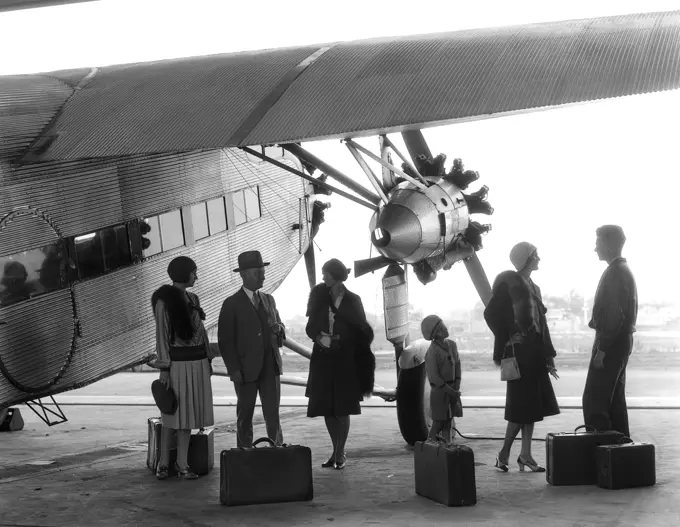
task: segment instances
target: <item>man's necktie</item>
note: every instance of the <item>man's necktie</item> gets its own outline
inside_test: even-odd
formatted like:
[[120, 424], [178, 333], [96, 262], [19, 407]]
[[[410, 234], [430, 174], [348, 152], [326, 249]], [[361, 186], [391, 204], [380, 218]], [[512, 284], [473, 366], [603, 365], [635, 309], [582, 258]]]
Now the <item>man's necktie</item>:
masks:
[[253, 294], [253, 304], [256, 310], [259, 310], [260, 299], [257, 291], [256, 290]]

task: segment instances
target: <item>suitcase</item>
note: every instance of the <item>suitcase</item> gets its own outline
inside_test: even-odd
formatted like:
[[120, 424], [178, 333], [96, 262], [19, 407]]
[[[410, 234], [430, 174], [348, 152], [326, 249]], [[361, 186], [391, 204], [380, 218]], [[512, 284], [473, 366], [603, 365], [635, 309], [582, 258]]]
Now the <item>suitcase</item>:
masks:
[[[310, 448], [298, 445], [285, 445], [278, 447], [268, 438], [261, 438], [254, 442], [252, 448], [234, 448], [222, 451], [220, 457], [220, 503], [229, 506], [287, 502], [294, 501], [307, 501], [313, 499], [313, 486]], [[272, 447], [256, 447], [263, 442], [268, 442]]]
[[476, 490], [474, 456], [472, 449], [463, 445], [447, 446], [443, 443], [425, 442], [415, 442], [414, 449], [415, 489], [417, 494], [448, 506], [464, 506], [476, 504]]
[[655, 446], [648, 443], [637, 443], [631, 442], [626, 444], [599, 446], [596, 449], [597, 482], [599, 487], [609, 489], [619, 489], [655, 485], [656, 481], [655, 464]]
[[[0, 432], [4, 432], [19, 431], [24, 428], [24, 422], [19, 409], [17, 408], [7, 408], [4, 417], [0, 422]], [[3, 410], [0, 410], [0, 417], [3, 413]]]
[[[162, 426], [160, 417], [156, 418], [148, 418], [148, 439], [147, 466], [150, 470], [155, 473], [157, 468], [160, 457], [161, 441], [161, 434]], [[170, 471], [173, 472], [175, 462], [177, 457], [175, 436], [173, 434], [172, 444], [170, 454], [170, 464], [169, 462]]]
[[204, 475], [209, 473], [214, 467], [214, 429], [202, 429], [197, 432], [192, 434], [190, 441], [188, 453], [188, 465], [193, 472], [199, 475]]
[[[202, 429], [192, 434], [189, 446], [187, 459], [190, 469], [198, 475], [206, 475], [214, 468], [214, 429]], [[161, 438], [161, 432], [162, 426], [160, 418], [148, 418], [148, 441], [147, 466], [151, 471], [155, 473], [160, 458]], [[173, 433], [169, 461], [169, 474], [175, 474], [174, 466], [177, 459], [176, 438]]]
[[548, 483], [555, 486], [574, 485], [597, 485], [596, 448], [601, 445], [611, 445], [620, 443], [624, 436], [616, 431], [606, 431], [600, 432], [588, 427], [585, 431], [579, 432], [584, 426], [578, 426], [573, 433], [548, 433], [546, 439], [546, 460], [547, 464], [546, 479]]

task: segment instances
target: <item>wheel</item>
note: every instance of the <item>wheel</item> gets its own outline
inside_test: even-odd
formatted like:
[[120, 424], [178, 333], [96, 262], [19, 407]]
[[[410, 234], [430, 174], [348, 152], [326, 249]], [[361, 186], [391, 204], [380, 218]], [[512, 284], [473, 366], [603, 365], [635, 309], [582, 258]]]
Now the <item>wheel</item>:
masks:
[[399, 428], [404, 439], [409, 445], [413, 445], [417, 441], [426, 441], [431, 426], [430, 407], [430, 386], [426, 376], [425, 363], [421, 364], [412, 368], [400, 370], [396, 392], [397, 414]]

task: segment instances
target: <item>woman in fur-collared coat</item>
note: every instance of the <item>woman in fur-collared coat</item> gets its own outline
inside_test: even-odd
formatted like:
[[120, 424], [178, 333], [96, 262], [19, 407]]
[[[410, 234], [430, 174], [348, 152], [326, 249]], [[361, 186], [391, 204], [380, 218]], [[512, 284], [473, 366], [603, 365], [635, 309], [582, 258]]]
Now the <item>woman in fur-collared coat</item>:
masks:
[[497, 456], [495, 466], [503, 471], [508, 472], [510, 449], [516, 436], [522, 430], [522, 449], [517, 460], [520, 471], [528, 468], [534, 472], [545, 472], [544, 468], [533, 459], [531, 452], [531, 444], [535, 423], [548, 416], [557, 415], [560, 411], [549, 376], [558, 377], [554, 361], [556, 352], [551, 339], [546, 317], [547, 310], [542, 301], [540, 289], [530, 278], [532, 272], [538, 269], [540, 259], [535, 246], [527, 242], [521, 242], [512, 249], [510, 258], [517, 271], [505, 271], [495, 279], [492, 297], [484, 313], [485, 319], [495, 338], [493, 360], [496, 365], [500, 365], [503, 358], [514, 353], [520, 373], [520, 379], [507, 381], [506, 393], [505, 418], [508, 423], [503, 447]]
[[149, 364], [160, 370], [160, 381], [174, 391], [178, 406], [174, 414], [162, 414], [161, 454], [156, 473], [157, 479], [165, 479], [169, 476], [170, 445], [172, 434], [176, 430], [177, 444], [177, 460], [174, 468], [179, 477], [186, 479], [198, 479], [197, 475], [188, 466], [188, 449], [192, 430], [214, 425], [210, 362], [212, 357], [207, 333], [203, 324], [205, 315], [200, 306], [198, 296], [186, 290], [195, 284], [197, 277], [197, 267], [193, 260], [185, 256], [180, 256], [170, 261], [168, 272], [173, 284], [162, 286], [153, 293], [151, 302], [156, 324], [156, 360]]
[[367, 321], [360, 297], [346, 289], [344, 283], [350, 271], [338, 260], [333, 258], [322, 267], [324, 283], [314, 287], [310, 294], [307, 311], [308, 321], [306, 328], [307, 335], [314, 341], [306, 392], [308, 399], [308, 417], [323, 416], [333, 445], [333, 452], [323, 467], [341, 469], [345, 467], [346, 459], [345, 448], [350, 426], [350, 415], [360, 414], [360, 400], [372, 393], [374, 382], [375, 358], [370, 348], [374, 333]]

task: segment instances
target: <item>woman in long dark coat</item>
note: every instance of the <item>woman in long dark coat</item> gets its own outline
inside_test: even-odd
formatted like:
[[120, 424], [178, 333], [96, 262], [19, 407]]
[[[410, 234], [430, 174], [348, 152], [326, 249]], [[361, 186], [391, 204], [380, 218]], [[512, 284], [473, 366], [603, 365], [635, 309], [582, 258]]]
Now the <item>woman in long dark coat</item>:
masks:
[[500, 274], [494, 282], [491, 300], [484, 313], [485, 319], [495, 338], [493, 360], [497, 365], [514, 350], [521, 378], [507, 382], [505, 413], [505, 418], [508, 422], [503, 446], [496, 459], [495, 467], [507, 472], [511, 446], [518, 433], [522, 430], [522, 447], [517, 462], [521, 472], [527, 467], [533, 472], [545, 472], [544, 468], [537, 464], [531, 454], [531, 445], [535, 422], [542, 421], [544, 417], [556, 415], [560, 412], [549, 375], [557, 376], [554, 360], [556, 353], [550, 337], [546, 316], [547, 310], [542, 301], [540, 290], [530, 278], [531, 273], [538, 268], [539, 259], [535, 245], [523, 241], [512, 249], [510, 258], [517, 271], [507, 271]]
[[306, 391], [308, 402], [308, 417], [323, 416], [333, 445], [333, 453], [322, 466], [328, 468], [344, 469], [346, 462], [345, 446], [350, 428], [350, 415], [361, 414], [360, 401], [372, 392], [374, 383], [375, 358], [370, 349], [373, 338], [373, 331], [367, 321], [360, 297], [346, 289], [344, 283], [350, 271], [338, 259], [331, 259], [322, 267], [324, 283], [314, 287], [310, 294], [307, 311], [308, 321], [305, 332], [314, 342]]

